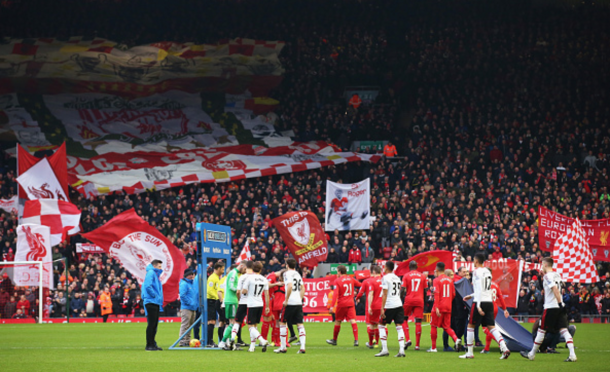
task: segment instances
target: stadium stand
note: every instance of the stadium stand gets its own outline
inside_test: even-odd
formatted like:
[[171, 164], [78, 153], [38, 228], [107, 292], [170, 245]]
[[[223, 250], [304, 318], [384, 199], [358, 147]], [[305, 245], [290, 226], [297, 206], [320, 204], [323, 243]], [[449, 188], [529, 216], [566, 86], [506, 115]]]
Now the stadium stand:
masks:
[[[377, 218], [363, 240], [361, 232], [329, 234], [329, 263], [347, 263], [354, 243], [361, 249], [368, 241], [377, 259], [402, 261], [422, 251], [435, 249], [452, 250], [469, 262], [476, 251], [485, 251], [491, 256], [539, 262], [543, 255], [537, 244], [537, 206], [553, 207], [567, 216], [588, 219], [610, 218], [609, 167], [610, 141], [608, 95], [608, 9], [584, 9], [577, 11], [449, 1], [337, 1], [330, 5], [326, 1], [288, 2], [278, 0], [198, 2], [184, 0], [155, 4], [141, 0], [115, 2], [70, 0], [61, 4], [35, 0], [4, 2], [0, 18], [2, 36], [19, 37], [98, 35], [132, 46], [162, 40], [214, 42], [223, 38], [245, 37], [288, 42], [280, 57], [286, 72], [281, 86], [270, 94], [280, 102], [278, 130], [293, 130], [295, 141], [326, 140], [347, 151], [353, 141], [391, 140], [398, 148], [398, 158], [373, 164], [350, 164], [297, 173], [229, 183], [196, 185], [134, 195], [108, 195], [88, 199], [72, 190], [70, 198], [82, 211], [82, 229], [89, 232], [132, 206], [183, 251], [189, 266], [196, 268], [194, 223], [201, 221], [230, 225], [233, 230], [233, 254], [237, 257], [246, 239], [251, 239], [252, 254], [271, 272], [283, 267], [288, 254], [270, 219], [292, 210], [312, 210], [323, 222], [326, 180], [352, 182], [371, 177], [371, 214]], [[97, 298], [105, 285], [110, 285], [113, 314], [144, 316], [138, 285], [113, 259], [104, 255], [76, 254], [74, 244], [85, 241], [79, 236], [54, 250], [53, 258], [71, 257], [67, 281], [60, 263], [55, 268], [58, 288], [48, 296], [49, 316], [100, 316]], [[610, 290], [610, 269], [607, 263], [597, 265], [602, 281], [591, 286], [571, 285], [564, 294], [572, 319], [602, 312], [602, 299]], [[36, 316], [36, 296], [4, 279], [0, 283], [0, 317], [9, 318], [28, 301], [28, 316]], [[533, 273], [523, 278], [523, 293], [517, 313], [541, 313], [540, 277]], [[6, 262], [13, 258], [16, 242], [16, 214], [1, 213], [0, 254]], [[16, 193], [16, 162], [7, 152], [0, 156], [0, 197], [9, 198]], [[355, 109], [349, 106], [343, 90], [350, 85], [379, 87], [378, 98]], [[67, 284], [72, 308], [66, 310], [62, 292]], [[405, 19], [399, 17], [395, 9], [407, 10]]]

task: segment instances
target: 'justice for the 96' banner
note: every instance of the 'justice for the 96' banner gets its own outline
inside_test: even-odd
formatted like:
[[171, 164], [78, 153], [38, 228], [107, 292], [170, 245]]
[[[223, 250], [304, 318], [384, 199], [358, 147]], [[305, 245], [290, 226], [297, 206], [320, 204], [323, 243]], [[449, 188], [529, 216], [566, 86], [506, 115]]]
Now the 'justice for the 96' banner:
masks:
[[[567, 232], [567, 229], [574, 223], [574, 219], [552, 211], [544, 207], [539, 207], [539, 221], [538, 225], [539, 246], [544, 251], [552, 251], [554, 246], [555, 240]], [[610, 240], [610, 219], [602, 219], [598, 220], [581, 220], [582, 227], [595, 261], [603, 261], [610, 262], [610, 247], [608, 244]]]
[[307, 267], [315, 267], [318, 262], [322, 262], [326, 260], [328, 252], [326, 236], [316, 215], [308, 211], [302, 211], [300, 212], [290, 212], [272, 220], [273, 226], [276, 227], [282, 238], [297, 261], [299, 265]]
[[303, 302], [303, 311], [306, 313], [320, 313], [328, 311], [327, 305], [329, 304], [328, 294], [331, 288], [331, 284], [334, 279], [329, 277], [324, 278], [314, 279], [304, 279], [305, 292]]

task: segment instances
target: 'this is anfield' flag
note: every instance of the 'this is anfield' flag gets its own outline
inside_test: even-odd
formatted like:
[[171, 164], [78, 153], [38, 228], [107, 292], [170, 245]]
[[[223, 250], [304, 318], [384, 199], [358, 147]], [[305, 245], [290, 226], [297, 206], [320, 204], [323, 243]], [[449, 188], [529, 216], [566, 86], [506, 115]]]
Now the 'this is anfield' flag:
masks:
[[424, 252], [417, 255], [408, 260], [403, 262], [396, 268], [395, 273], [398, 276], [404, 276], [409, 270], [409, 265], [412, 260], [418, 263], [418, 272], [434, 272], [437, 262], [444, 262], [447, 269], [452, 269], [453, 252], [449, 251], [436, 250], [434, 251]]
[[249, 246], [249, 240], [247, 239], [245, 244], [240, 254], [235, 263], [235, 264], [239, 264], [243, 261], [247, 261], [251, 260], [251, 252]]
[[155, 228], [139, 217], [133, 208], [120, 214], [101, 227], [91, 232], [81, 235], [106, 251], [112, 257], [118, 260], [121, 264], [127, 270], [142, 284], [146, 274], [146, 267], [155, 259], [161, 260], [163, 273], [159, 278], [163, 286], [164, 305], [176, 300], [179, 294], [179, 282], [186, 267], [183, 253]]
[[[69, 195], [68, 184], [67, 159], [65, 143], [63, 143], [52, 155], [46, 158], [48, 161], [58, 181], [62, 188], [65, 195]], [[18, 176], [26, 173], [29, 169], [42, 160], [30, 154], [18, 144], [17, 147], [18, 152], [17, 156], [18, 160]], [[25, 190], [19, 185], [19, 198], [28, 199], [28, 196]]]
[[307, 211], [302, 211], [298, 212], [290, 212], [272, 220], [273, 224], [297, 261], [299, 265], [307, 267], [315, 267], [318, 263], [326, 260], [328, 253], [327, 242], [325, 233], [318, 219], [314, 213]]

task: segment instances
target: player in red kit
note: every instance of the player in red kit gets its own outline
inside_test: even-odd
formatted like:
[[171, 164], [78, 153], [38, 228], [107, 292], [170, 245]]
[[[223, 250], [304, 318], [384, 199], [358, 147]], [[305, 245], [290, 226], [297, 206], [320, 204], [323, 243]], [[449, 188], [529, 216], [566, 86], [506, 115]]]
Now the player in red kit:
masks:
[[450, 337], [454, 340], [457, 349], [462, 341], [458, 337], [450, 326], [451, 322], [451, 317], [452, 303], [455, 296], [455, 288], [452, 280], [444, 274], [445, 270], [445, 265], [442, 261], [436, 264], [435, 275], [436, 277], [433, 282], [434, 303], [431, 314], [431, 335], [432, 347], [427, 352], [437, 352], [436, 346], [438, 331], [439, 327], [445, 330]]
[[[279, 334], [279, 326], [278, 322], [280, 313], [284, 299], [283, 292], [283, 283], [281, 280], [283, 271], [272, 272], [265, 277], [268, 280], [269, 284], [270, 312], [269, 314], [263, 314], [263, 322], [261, 330], [261, 334], [264, 339], [267, 339], [269, 328], [271, 328], [272, 336], [272, 342], [276, 345], [278, 345], [280, 341]], [[277, 304], [279, 300], [279, 308]]]
[[337, 278], [335, 281], [335, 287], [331, 307], [331, 311], [336, 301], [337, 305], [335, 316], [335, 323], [333, 335], [333, 339], [325, 340], [328, 344], [336, 346], [337, 344], [337, 338], [341, 328], [341, 321], [348, 321], [351, 323], [354, 336], [354, 346], [359, 346], [358, 337], [358, 328], [356, 322], [356, 315], [354, 299], [354, 287], [360, 287], [362, 284], [355, 279], [347, 275], [347, 268], [343, 265], [339, 265], [337, 269]]
[[[504, 309], [504, 315], [507, 319], [510, 315], [506, 309], [506, 305], [504, 301], [503, 294], [498, 284], [492, 281], [491, 285], [492, 297], [494, 308], [494, 319], [496, 318], [499, 308]], [[482, 327], [486, 335], [486, 341], [484, 349], [480, 352], [483, 354], [489, 353], [490, 345], [492, 339], [496, 340], [495, 339], [492, 334], [487, 327]], [[487, 268], [490, 272], [491, 272], [491, 269]]]
[[382, 281], [381, 276], [381, 267], [377, 266], [372, 266], [371, 271], [371, 277], [364, 281], [356, 298], [358, 301], [366, 293], [365, 319], [367, 326], [367, 332], [370, 340], [366, 343], [367, 347], [371, 349], [374, 347], [374, 339], [379, 340], [379, 333], [378, 326], [380, 318], [382, 301], [381, 290]]
[[404, 302], [404, 310], [406, 322], [403, 325], [403, 329], [407, 338], [406, 345], [410, 346], [411, 342], [408, 325], [408, 320], [409, 316], [414, 315], [416, 326], [416, 343], [415, 350], [419, 350], [422, 329], [422, 325], [424, 302], [424, 293], [427, 286], [427, 276], [417, 270], [417, 262], [411, 261], [409, 264], [410, 271], [403, 276], [402, 287], [402, 292], [405, 297]]

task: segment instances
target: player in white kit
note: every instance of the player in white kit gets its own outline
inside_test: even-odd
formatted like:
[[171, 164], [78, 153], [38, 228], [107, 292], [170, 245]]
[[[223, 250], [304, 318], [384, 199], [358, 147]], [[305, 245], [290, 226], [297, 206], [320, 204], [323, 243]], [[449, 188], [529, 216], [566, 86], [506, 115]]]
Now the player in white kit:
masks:
[[[262, 351], [266, 352], [268, 341], [263, 338], [262, 337], [257, 329], [257, 327], [260, 322], [263, 312], [263, 306], [265, 306], [265, 313], [268, 313], [269, 308], [269, 295], [268, 291], [269, 285], [267, 279], [260, 275], [262, 268], [262, 264], [259, 262], [255, 262], [252, 269], [253, 273], [246, 278], [243, 284], [242, 294], [247, 295], [248, 299], [247, 310], [248, 310], [247, 321], [249, 327], [251, 342], [248, 352], [254, 352], [255, 350], [256, 341], [258, 340], [262, 346]], [[265, 298], [263, 301], [263, 295]]]
[[286, 260], [288, 269], [283, 275], [285, 286], [285, 298], [279, 322], [280, 324], [280, 333], [281, 347], [273, 351], [276, 353], [286, 353], [287, 335], [287, 323], [296, 324], [299, 332], [299, 340], [300, 348], [297, 354], [305, 354], [306, 336], [305, 329], [303, 323], [303, 301], [305, 290], [302, 277], [295, 269], [297, 263], [295, 259], [291, 258]]
[[564, 362], [576, 362], [577, 358], [574, 349], [573, 339], [568, 329], [569, 324], [566, 309], [562, 298], [561, 291], [563, 284], [561, 276], [557, 273], [553, 271], [553, 258], [547, 257], [542, 259], [542, 267], [545, 274], [543, 279], [544, 295], [544, 310], [536, 336], [533, 348], [529, 352], [521, 351], [520, 353], [523, 357], [533, 361], [545, 337], [546, 332], [557, 333], [558, 330], [564, 338], [569, 351], [569, 356]]
[[374, 356], [379, 357], [389, 356], [387, 345], [387, 324], [395, 323], [398, 335], [399, 347], [399, 353], [394, 357], [405, 357], [405, 344], [404, 333], [402, 325], [404, 322], [404, 317], [403, 304], [400, 295], [402, 284], [402, 280], [393, 273], [394, 269], [394, 262], [387, 260], [384, 270], [384, 275], [382, 279], [382, 303], [381, 316], [379, 328], [380, 340], [382, 347], [382, 351]]

